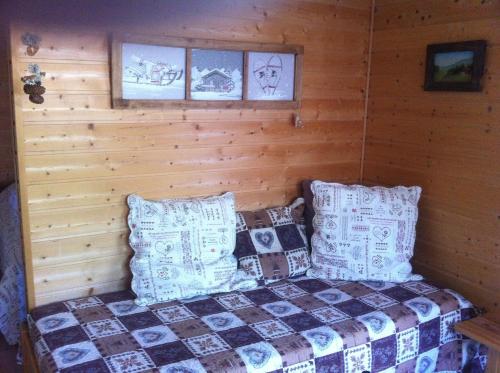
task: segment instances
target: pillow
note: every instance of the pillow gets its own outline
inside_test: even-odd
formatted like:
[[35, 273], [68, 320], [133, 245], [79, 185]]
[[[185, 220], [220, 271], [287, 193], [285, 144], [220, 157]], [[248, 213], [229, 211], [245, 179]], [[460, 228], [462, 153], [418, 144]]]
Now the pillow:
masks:
[[235, 218], [234, 197], [232, 193], [227, 193], [221, 196], [202, 199], [169, 199], [158, 201], [148, 201], [137, 195], [129, 195], [128, 200], [129, 209], [128, 222], [131, 231], [129, 242], [135, 253], [130, 264], [133, 277], [131, 286], [137, 296], [136, 303], [141, 306], [181, 298], [185, 298], [212, 293], [230, 291], [240, 286], [257, 285], [246, 282], [238, 283], [237, 261], [233, 254], [235, 244], [236, 224]]
[[311, 245], [311, 240], [314, 230], [312, 222], [315, 215], [313, 205], [313, 194], [311, 190], [311, 185], [313, 180], [304, 180], [302, 183], [302, 193], [304, 200], [305, 210], [304, 208], [304, 213], [305, 229], [306, 235], [309, 245]]
[[251, 278], [266, 282], [287, 278], [305, 273], [310, 266], [309, 251], [302, 218], [304, 208], [303, 199], [299, 198], [292, 205], [285, 207], [279, 207], [254, 211], [237, 212], [237, 233], [235, 253], [239, 261], [240, 268]]
[[420, 187], [404, 187], [400, 186], [392, 188], [376, 187], [366, 187], [358, 185], [347, 186], [342, 184], [313, 181], [311, 187], [314, 196], [313, 203], [315, 214], [313, 219], [314, 233], [312, 237], [312, 267], [307, 274], [312, 277], [358, 281], [363, 280], [377, 280], [395, 282], [402, 282], [422, 279], [422, 276], [412, 274], [412, 267], [409, 261], [413, 255], [415, 236], [415, 227], [418, 216], [417, 205], [421, 191]]

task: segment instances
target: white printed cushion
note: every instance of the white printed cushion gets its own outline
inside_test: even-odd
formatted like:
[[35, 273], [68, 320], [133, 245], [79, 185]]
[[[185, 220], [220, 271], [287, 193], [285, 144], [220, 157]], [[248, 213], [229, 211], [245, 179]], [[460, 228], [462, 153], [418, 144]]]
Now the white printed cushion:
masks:
[[413, 255], [415, 236], [415, 228], [418, 216], [417, 205], [421, 191], [420, 187], [404, 187], [400, 186], [392, 188], [376, 187], [366, 187], [358, 185], [347, 186], [340, 184], [315, 181], [310, 185], [313, 196], [313, 206], [315, 214], [313, 221], [314, 232], [312, 238], [312, 268], [306, 273], [312, 277], [358, 281], [365, 280], [378, 280], [394, 282], [402, 282], [422, 279], [422, 276], [412, 274], [412, 267], [409, 261]]
[[[158, 201], [148, 201], [137, 195], [128, 196], [129, 213], [128, 222], [131, 231], [129, 242], [135, 253], [130, 264], [133, 277], [131, 286], [137, 296], [136, 303], [141, 306], [170, 300], [233, 290], [238, 286], [237, 261], [233, 255], [236, 233], [236, 225], [234, 197], [232, 193], [227, 193], [221, 196], [198, 199], [169, 199]], [[253, 280], [251, 285], [256, 285]]]

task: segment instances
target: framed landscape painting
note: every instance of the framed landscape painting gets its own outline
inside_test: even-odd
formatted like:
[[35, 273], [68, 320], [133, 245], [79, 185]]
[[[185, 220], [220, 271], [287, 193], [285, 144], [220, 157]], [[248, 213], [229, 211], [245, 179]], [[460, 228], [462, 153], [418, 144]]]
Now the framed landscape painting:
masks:
[[430, 91], [481, 91], [481, 79], [483, 74], [484, 68], [486, 45], [486, 41], [481, 40], [455, 43], [438, 44], [428, 45], [427, 50], [426, 75], [424, 89]]

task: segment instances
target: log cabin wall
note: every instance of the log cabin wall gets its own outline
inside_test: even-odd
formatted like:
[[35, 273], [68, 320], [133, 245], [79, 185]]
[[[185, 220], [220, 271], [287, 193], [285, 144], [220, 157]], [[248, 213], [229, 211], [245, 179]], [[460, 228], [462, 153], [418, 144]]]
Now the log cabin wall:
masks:
[[0, 25], [0, 191], [15, 180], [14, 154], [13, 149], [13, 131], [11, 109], [10, 78], [8, 60], [8, 28]]
[[[194, 1], [172, 2], [136, 2], [141, 8], [127, 10], [117, 7], [113, 18], [95, 25], [43, 25], [22, 21], [11, 25], [11, 38], [19, 156], [22, 199], [25, 206], [23, 215], [30, 306], [128, 287], [129, 278], [128, 263], [129, 259], [126, 196], [131, 193], [139, 193], [148, 198], [177, 197], [215, 194], [230, 190], [236, 193], [238, 208], [250, 209], [287, 203], [299, 194], [299, 182], [306, 177], [351, 182], [359, 182], [372, 1], [368, 0], [350, 0], [331, 2], [306, 0], [278, 1]], [[115, 110], [111, 108], [108, 32], [124, 31], [187, 37], [305, 45], [301, 115], [306, 128], [295, 129], [291, 121], [293, 110]], [[19, 82], [29, 63], [38, 63], [46, 75], [44, 85], [47, 89], [42, 106], [30, 103]], [[34, 57], [26, 56], [26, 48], [21, 42], [21, 34], [29, 31], [42, 37], [40, 49]], [[94, 9], [90, 14], [97, 19], [102, 18], [102, 11]], [[127, 19], [127, 26], [112, 24], [119, 19]], [[146, 11], [148, 22], [140, 21]]]
[[[364, 183], [393, 185], [398, 184], [419, 185], [423, 187], [418, 228], [415, 263], [416, 271], [458, 291], [478, 304], [491, 310], [499, 308], [500, 294], [500, 167], [500, 2], [496, 0], [485, 1], [429, 0], [377, 0], [374, 26], [367, 133], [364, 163]], [[423, 92], [426, 45], [432, 43], [472, 40], [486, 39], [488, 43], [483, 92]]]

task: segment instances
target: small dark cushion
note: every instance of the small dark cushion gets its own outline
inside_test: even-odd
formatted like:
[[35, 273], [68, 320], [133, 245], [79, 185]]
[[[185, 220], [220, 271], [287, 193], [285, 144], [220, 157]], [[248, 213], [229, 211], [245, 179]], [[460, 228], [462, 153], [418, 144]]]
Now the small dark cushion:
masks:
[[311, 189], [311, 184], [313, 180], [304, 180], [302, 183], [302, 191], [305, 205], [304, 214], [305, 229], [308, 242], [309, 246], [311, 243], [311, 239], [314, 232], [313, 225], [313, 219], [315, 214], [313, 206], [313, 200], [314, 196]]
[[299, 198], [290, 206], [265, 209], [254, 211], [237, 212], [237, 233], [235, 255], [238, 259], [240, 268], [252, 277], [260, 281], [284, 279], [305, 273], [310, 266], [309, 249], [306, 236], [303, 217], [304, 207], [303, 199]]

